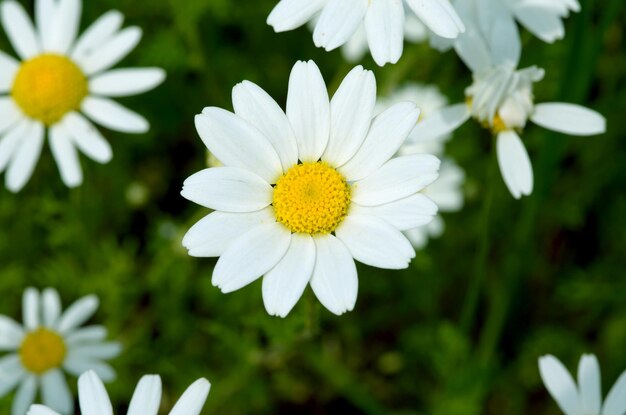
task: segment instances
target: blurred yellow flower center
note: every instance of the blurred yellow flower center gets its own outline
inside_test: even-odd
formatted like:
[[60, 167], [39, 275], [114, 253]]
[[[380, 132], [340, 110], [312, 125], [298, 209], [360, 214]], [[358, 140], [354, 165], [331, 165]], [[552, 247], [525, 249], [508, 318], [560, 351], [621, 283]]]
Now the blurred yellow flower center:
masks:
[[19, 353], [23, 365], [29, 372], [37, 374], [42, 374], [51, 369], [61, 366], [66, 353], [66, 348], [63, 340], [61, 336], [54, 332], [44, 328], [40, 328], [27, 334], [22, 342]]
[[314, 234], [323, 233], [327, 234], [333, 232], [346, 216], [350, 203], [350, 187], [342, 175], [325, 163], [321, 162], [305, 163], [294, 166], [284, 175], [277, 182], [274, 190], [273, 203], [277, 220], [289, 228], [292, 232]]
[[[477, 120], [481, 125], [484, 128], [491, 130], [493, 134], [498, 134], [502, 132], [511, 129], [506, 126], [504, 120], [497, 113], [490, 124], [488, 121], [481, 120]], [[473, 97], [466, 97], [466, 105], [470, 108], [470, 112], [471, 111], [473, 103]]]
[[78, 66], [65, 56], [50, 54], [43, 54], [22, 63], [17, 73], [11, 93], [15, 101], [25, 114], [31, 118], [38, 120], [49, 126], [61, 120], [68, 112], [79, 109], [81, 103], [88, 93], [88, 84], [87, 79]]

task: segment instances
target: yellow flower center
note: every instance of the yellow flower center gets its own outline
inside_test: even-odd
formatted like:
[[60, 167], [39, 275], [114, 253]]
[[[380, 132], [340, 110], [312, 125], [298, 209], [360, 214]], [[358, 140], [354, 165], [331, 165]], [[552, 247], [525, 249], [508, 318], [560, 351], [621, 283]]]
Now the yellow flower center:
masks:
[[346, 216], [350, 203], [350, 187], [342, 175], [325, 163], [321, 162], [300, 164], [293, 167], [277, 181], [274, 191], [273, 204], [277, 221], [283, 224], [295, 233], [326, 234], [333, 232]]
[[51, 369], [61, 366], [65, 357], [66, 351], [66, 346], [61, 336], [54, 332], [44, 328], [40, 328], [27, 334], [22, 343], [19, 353], [23, 366], [32, 373], [38, 374], [42, 374]]
[[[511, 129], [506, 126], [504, 120], [497, 113], [490, 124], [488, 121], [481, 120], [477, 120], [483, 128], [491, 130], [493, 134], [497, 135], [502, 132]], [[470, 112], [471, 111], [473, 103], [473, 97], [466, 97], [466, 105], [470, 108]]]
[[22, 63], [16, 75], [11, 94], [15, 101], [25, 114], [31, 118], [38, 120], [49, 126], [61, 120], [68, 112], [79, 109], [81, 103], [88, 93], [88, 80], [77, 65], [65, 56], [50, 54], [43, 54]]

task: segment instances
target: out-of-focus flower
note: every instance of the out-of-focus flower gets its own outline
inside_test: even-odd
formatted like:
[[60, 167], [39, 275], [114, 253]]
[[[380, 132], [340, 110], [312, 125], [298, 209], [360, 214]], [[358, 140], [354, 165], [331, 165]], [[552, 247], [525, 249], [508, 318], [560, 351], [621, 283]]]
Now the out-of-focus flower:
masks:
[[182, 195], [188, 199], [215, 211], [192, 227], [182, 242], [192, 256], [220, 257], [213, 273], [213, 283], [226, 293], [237, 290], [263, 276], [263, 299], [268, 313], [285, 317], [294, 306], [309, 283], [321, 303], [333, 313], [340, 314], [353, 309], [357, 298], [358, 282], [354, 259], [372, 266], [390, 269], [406, 268], [416, 252], [401, 232], [430, 222], [436, 214], [436, 204], [418, 192], [437, 179], [440, 161], [432, 155], [414, 155], [393, 158], [418, 120], [419, 111], [413, 103], [398, 103], [373, 119], [376, 97], [376, 82], [372, 72], [356, 67], [348, 74], [331, 100], [318, 67], [311, 61], [296, 63], [290, 75], [286, 114], [268, 94], [255, 84], [246, 81], [233, 88], [234, 114], [218, 108], [206, 108], [196, 119], [196, 127], [206, 146], [226, 167], [208, 168], [192, 176], [185, 182]]
[[534, 66], [521, 70], [517, 69], [521, 53], [521, 43], [517, 29], [503, 21], [492, 22], [491, 36], [487, 38], [468, 19], [468, 31], [457, 40], [455, 47], [460, 57], [473, 72], [474, 82], [466, 91], [467, 102], [444, 108], [417, 126], [413, 135], [427, 138], [450, 133], [472, 117], [497, 136], [497, 152], [499, 165], [504, 180], [512, 195], [516, 198], [531, 194], [533, 189], [533, 171], [527, 151], [519, 136], [529, 120], [545, 128], [571, 135], [586, 136], [604, 133], [606, 129], [606, 122], [603, 116], [594, 111], [578, 105], [563, 103], [534, 104], [533, 84], [543, 79], [544, 71]]
[[[80, 376], [78, 383], [80, 410], [82, 415], [113, 415], [113, 409], [107, 392], [102, 382], [96, 373], [92, 371], [88, 371]], [[141, 378], [134, 392], [126, 415], [157, 415], [161, 402], [162, 387], [160, 377], [156, 375], [146, 375]], [[188, 387], [169, 414], [170, 415], [199, 415], [207, 399], [211, 386], [207, 379], [201, 378]], [[32, 405], [27, 415], [64, 415], [67, 413], [60, 414], [43, 405]]]
[[23, 326], [5, 316], [0, 316], [0, 350], [11, 352], [0, 359], [0, 391], [3, 396], [17, 386], [12, 408], [12, 415], [24, 415], [35, 399], [37, 388], [41, 388], [41, 398], [47, 406], [65, 414], [73, 412], [73, 400], [63, 372], [78, 376], [87, 370], [94, 370], [106, 381], [115, 379], [115, 371], [104, 361], [115, 357], [122, 351], [119, 342], [105, 342], [107, 331], [103, 326], [91, 326], [81, 327], [94, 313], [98, 306], [98, 298], [92, 295], [84, 297], [78, 300], [62, 313], [60, 299], [56, 290], [49, 288], [40, 293], [35, 288], [28, 288], [23, 294]]
[[0, 10], [4, 28], [21, 62], [0, 51], [0, 172], [7, 170], [5, 178], [6, 187], [13, 192], [21, 190], [29, 180], [40, 156], [47, 130], [51, 150], [59, 169], [62, 180], [69, 187], [79, 186], [83, 179], [78, 154], [78, 150], [97, 162], [106, 163], [113, 157], [110, 145], [86, 117], [107, 128], [128, 133], [143, 133], [149, 129], [149, 123], [141, 116], [109, 98], [136, 95], [158, 86], [165, 78], [165, 72], [158, 68], [144, 68], [108, 70], [135, 49], [141, 37], [141, 30], [135, 26], [120, 30], [124, 18], [117, 10], [106, 13], [86, 30], [81, 36], [77, 37], [82, 7], [82, 0], [36, 0], [35, 5], [35, 27], [21, 5], [13, 0], [2, 2]]
[[267, 22], [278, 32], [290, 31], [301, 26], [321, 12], [313, 36], [316, 45], [330, 51], [344, 45], [357, 31], [364, 24], [369, 48], [376, 63], [381, 66], [387, 63], [396, 63], [402, 55], [403, 49], [405, 21], [405, 5], [432, 31], [443, 38], [455, 38], [466, 29], [448, 0], [281, 0], [269, 15]]
[[624, 415], [626, 411], [626, 371], [621, 375], [609, 392], [603, 405], [602, 397], [600, 367], [595, 355], [583, 355], [580, 360], [578, 370], [578, 386], [564, 365], [558, 359], [551, 355], [547, 355], [539, 358], [539, 366], [540, 374], [544, 384], [563, 412], [567, 415]]

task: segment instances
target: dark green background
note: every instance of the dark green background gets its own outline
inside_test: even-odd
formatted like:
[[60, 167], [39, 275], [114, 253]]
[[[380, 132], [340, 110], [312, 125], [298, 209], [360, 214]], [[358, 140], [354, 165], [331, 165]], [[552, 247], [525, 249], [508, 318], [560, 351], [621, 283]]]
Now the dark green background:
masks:
[[[214, 385], [203, 413], [210, 414], [509, 414], [556, 414], [560, 412], [540, 382], [536, 358], [545, 353], [557, 354], [573, 372], [582, 352], [597, 353], [603, 370], [604, 394], [626, 366], [626, 144], [623, 126], [626, 114], [626, 9], [622, 0], [582, 0], [583, 11], [567, 20], [567, 39], [548, 46], [524, 32], [523, 66], [538, 65], [547, 69], [546, 79], [535, 87], [537, 101], [566, 101], [584, 104], [603, 113], [608, 119], [608, 134], [589, 138], [565, 137], [530, 125], [523, 135], [535, 167], [534, 196], [517, 202], [509, 195], [495, 167], [494, 139], [472, 122], [458, 131], [448, 149], [468, 174], [465, 210], [446, 216], [447, 232], [419, 253], [407, 271], [393, 272], [359, 266], [359, 298], [354, 311], [340, 318], [328, 313], [308, 290], [287, 320], [267, 316], [262, 303], [260, 281], [235, 293], [223, 296], [210, 282], [214, 260], [189, 258], [179, 242], [189, 226], [208, 212], [178, 195], [184, 178], [205, 167], [205, 149], [194, 128], [192, 117], [206, 106], [230, 108], [231, 87], [245, 78], [257, 83], [284, 104], [290, 68], [297, 59], [315, 59], [333, 91], [351, 67], [338, 52], [327, 53], [315, 48], [307, 28], [276, 35], [264, 21], [277, 1], [185, 0], [86, 0], [82, 28], [109, 9], [117, 8], [144, 30], [144, 40], [122, 66], [162, 66], [169, 72], [167, 82], [155, 91], [122, 102], [145, 115], [153, 125], [149, 134], [134, 136], [106, 132], [116, 156], [104, 167], [82, 157], [86, 183], [79, 189], [69, 191], [62, 184], [47, 147], [30, 183], [19, 195], [0, 190], [0, 313], [20, 318], [21, 295], [25, 286], [57, 287], [66, 306], [79, 296], [95, 292], [103, 303], [93, 322], [105, 324], [126, 349], [113, 363], [120, 376], [108, 389], [121, 415], [141, 374], [160, 373], [164, 384], [163, 413], [193, 380], [205, 375]], [[363, 64], [375, 72], [381, 92], [389, 92], [406, 80], [437, 84], [453, 103], [461, 100], [472, 77], [452, 52], [442, 55], [424, 45], [409, 45], [399, 65], [378, 68], [369, 57]], [[8, 413], [12, 396], [0, 400], [0, 413]], [[128, 197], [132, 188], [145, 190], [145, 198]], [[3, 33], [0, 48], [11, 52]]]

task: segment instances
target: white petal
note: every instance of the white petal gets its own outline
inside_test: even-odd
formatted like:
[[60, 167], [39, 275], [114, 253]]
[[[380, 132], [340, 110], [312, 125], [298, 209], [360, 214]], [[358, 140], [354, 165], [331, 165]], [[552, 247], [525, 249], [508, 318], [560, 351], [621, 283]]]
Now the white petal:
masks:
[[493, 63], [491, 61], [492, 57], [487, 44], [483, 36], [482, 37], [478, 31], [470, 31], [459, 37], [454, 44], [454, 48], [459, 56], [470, 70], [474, 73], [480, 73], [491, 68]]
[[314, 240], [316, 248], [316, 260], [311, 281], [311, 287], [319, 301], [330, 311], [336, 315], [340, 315], [348, 311], [352, 311], [356, 303], [358, 291], [358, 279], [356, 266], [350, 252], [342, 241], [332, 235], [315, 236]]
[[89, 295], [79, 299], [75, 302], [64, 312], [59, 321], [57, 329], [61, 334], [67, 334], [86, 322], [90, 318], [91, 318], [97, 309], [99, 304], [98, 298], [94, 295]]
[[259, 211], [247, 213], [230, 213], [217, 211], [210, 214], [198, 222], [188, 231], [183, 240], [183, 244], [189, 251], [189, 255], [196, 257], [216, 257], [222, 255], [238, 237], [250, 229], [259, 225], [266, 223], [271, 223], [276, 221], [272, 208], [269, 207]]
[[273, 189], [265, 180], [247, 170], [234, 167], [217, 167], [203, 170], [189, 177], [184, 183], [181, 195], [187, 199], [203, 206], [216, 210], [239, 213], [256, 211], [264, 208], [272, 203]]
[[42, 150], [44, 139], [44, 127], [42, 123], [29, 121], [26, 131], [17, 147], [8, 167], [5, 182], [8, 189], [13, 192], [19, 192], [26, 184], [32, 175]]
[[400, 231], [382, 219], [373, 216], [355, 215], [349, 215], [339, 226], [336, 230], [336, 235], [346, 246], [355, 259], [365, 264], [379, 268], [392, 269], [403, 269], [408, 267], [411, 259], [415, 257], [415, 252], [410, 243]]
[[562, 39], [565, 35], [565, 30], [562, 21], [558, 15], [550, 11], [550, 6], [546, 4], [526, 2], [520, 2], [515, 7], [515, 16], [529, 31], [542, 40], [548, 43], [552, 43], [558, 39]]
[[309, 234], [296, 234], [292, 235], [289, 247], [282, 259], [263, 277], [262, 291], [265, 308], [269, 315], [286, 317], [295, 305], [302, 295], [311, 278], [316, 254], [313, 239]]
[[386, 163], [379, 169], [364, 179], [352, 184], [352, 201], [364, 206], [376, 206], [402, 199], [412, 195], [434, 182], [437, 178], [440, 162], [435, 156], [418, 154], [394, 158]]
[[351, 214], [375, 216], [384, 220], [401, 231], [405, 231], [425, 225], [431, 222], [437, 213], [437, 205], [427, 197], [421, 194], [416, 194], [407, 198], [383, 205], [371, 207], [365, 207], [354, 204], [351, 208]]
[[73, 112], [65, 116], [62, 123], [70, 135], [73, 142], [79, 150], [92, 159], [100, 163], [108, 163], [111, 159], [113, 155], [111, 147], [109, 143], [102, 135], [96, 127], [83, 116], [79, 113]]
[[[31, 122], [27, 119], [20, 116], [19, 122], [10, 128], [10, 129], [4, 136], [0, 136], [0, 172], [4, 171], [11, 162], [23, 142], [31, 127]], [[2, 119], [1, 123], [6, 120]]]
[[422, 121], [420, 121], [411, 133], [408, 141], [412, 143], [416, 143], [433, 140], [451, 133], [467, 121], [470, 117], [469, 107], [465, 103], [443, 108], [433, 113]]
[[2, 24], [13, 47], [19, 56], [25, 60], [33, 57], [39, 54], [41, 50], [37, 36], [32, 22], [23, 7], [17, 1], [11, 0], [2, 2], [0, 6], [0, 13]]
[[433, 32], [440, 37], [453, 39], [458, 37], [460, 33], [466, 30], [464, 26], [456, 12], [450, 4], [448, 0], [406, 0], [409, 6], [426, 26]]
[[24, 330], [17, 322], [10, 318], [5, 316], [0, 315], [0, 350], [14, 350], [18, 349], [23, 339], [24, 334]]
[[86, 358], [97, 360], [108, 360], [117, 357], [121, 353], [122, 347], [120, 343], [116, 342], [103, 342], [105, 343], [83, 345], [81, 346], [76, 346], [69, 350], [69, 354], [75, 357]]
[[43, 324], [47, 327], [55, 327], [56, 324], [61, 312], [61, 303], [60, 298], [58, 293], [55, 289], [51, 288], [46, 288], [42, 294], [42, 304]]
[[272, 11], [268, 17], [267, 24], [273, 27], [276, 32], [282, 32], [292, 30], [301, 26], [312, 18], [317, 12], [321, 10], [327, 0], [281, 0]]
[[379, 168], [397, 152], [418, 120], [420, 112], [414, 104], [406, 102], [397, 104], [383, 112], [374, 119], [368, 134], [363, 144], [354, 157], [338, 170], [350, 181], [363, 179]]
[[85, 74], [89, 76], [108, 69], [116, 64], [129, 54], [137, 45], [141, 39], [142, 33], [141, 29], [137, 27], [128, 27], [111, 37], [91, 53], [81, 58], [77, 62]]
[[65, 337], [65, 343], [69, 346], [73, 346], [86, 343], [91, 343], [103, 341], [107, 335], [107, 329], [103, 326], [97, 325], [89, 326], [83, 327], [73, 332]]
[[129, 68], [125, 69], [116, 69], [97, 75], [89, 80], [89, 89], [90, 93], [102, 96], [111, 97], [122, 97], [140, 94], [151, 90], [161, 84], [165, 79], [166, 75], [164, 70], [159, 68]]
[[78, 356], [72, 356], [70, 355], [65, 361], [63, 365], [64, 370], [73, 375], [79, 376], [88, 371], [94, 371], [102, 381], [107, 382], [114, 380], [117, 375], [110, 365], [99, 361]]
[[314, 31], [313, 38], [316, 46], [325, 48], [326, 51], [331, 51], [346, 43], [349, 38], [354, 34], [361, 23], [362, 23], [368, 8], [368, 0], [328, 0], [321, 14]]
[[50, 147], [55, 160], [60, 172], [61, 177], [66, 186], [73, 188], [82, 185], [83, 177], [77, 151], [72, 141], [68, 130], [62, 124], [58, 124], [50, 128], [49, 133], [49, 137]]
[[519, 63], [521, 55], [521, 42], [519, 30], [515, 21], [511, 18], [504, 17], [494, 22], [491, 32], [491, 49], [492, 61], [494, 65], [503, 65], [508, 64], [517, 67]]
[[45, 42], [47, 47], [46, 51], [62, 54], [66, 54], [70, 49], [75, 41], [79, 26], [82, 9], [82, 0], [59, 0], [57, 4], [56, 11], [53, 16], [47, 17], [53, 19], [52, 24], [47, 34], [50, 38]]
[[24, 291], [22, 299], [22, 311], [24, 328], [28, 331], [32, 331], [38, 328], [41, 324], [40, 317], [41, 313], [40, 304], [40, 296], [37, 289], [29, 287]]
[[128, 411], [128, 415], [157, 415], [160, 404], [162, 392], [162, 386], [160, 377], [157, 375], [146, 375], [141, 378], [133, 394]]
[[92, 371], [88, 371], [80, 376], [78, 383], [80, 410], [81, 408], [81, 415], [113, 415], [113, 409], [109, 397], [103, 384], [99, 377]]
[[539, 364], [540, 374], [544, 384], [550, 394], [555, 400], [562, 411], [567, 415], [579, 415], [580, 402], [577, 389], [573, 379], [570, 374], [560, 361], [553, 356], [548, 355], [539, 359]]
[[544, 103], [535, 106], [535, 111], [531, 118], [534, 123], [548, 129], [567, 134], [579, 136], [602, 134], [606, 132], [606, 120], [602, 115], [597, 112], [578, 105], [562, 103]]
[[282, 173], [282, 168], [279, 157], [270, 143], [259, 130], [255, 128], [246, 121], [232, 113], [218, 108], [205, 108], [202, 114], [195, 116], [195, 122], [196, 128], [205, 145], [224, 165], [246, 169], [256, 174], [270, 183], [274, 183]]
[[387, 63], [396, 64], [403, 53], [405, 20], [404, 7], [402, 0], [372, 0], [365, 18], [365, 25], [367, 33], [367, 38], [371, 53], [375, 61], [379, 66], [383, 66]]
[[201, 378], [196, 381], [191, 385], [187, 389], [178, 401], [170, 413], [170, 415], [199, 415], [208, 396], [211, 386], [207, 379]]
[[623, 415], [626, 411], [626, 371], [624, 371], [611, 389], [606, 398], [603, 409], [602, 415]]
[[322, 155], [328, 143], [330, 130], [330, 104], [327, 89], [318, 67], [313, 61], [305, 62], [300, 61], [295, 64], [290, 75], [286, 114], [291, 123], [298, 145], [299, 159], [304, 162], [317, 162]]
[[232, 98], [235, 112], [238, 116], [247, 121], [259, 130], [272, 145], [279, 157], [284, 171], [286, 171], [297, 163], [298, 159], [298, 148], [293, 130], [284, 112], [272, 97], [267, 94], [264, 90], [252, 82], [244, 81], [233, 88]]
[[144, 117], [109, 99], [89, 96], [82, 101], [81, 109], [90, 119], [106, 128], [117, 131], [127, 133], [146, 133], [149, 129], [149, 123]]
[[74, 406], [74, 402], [64, 375], [61, 370], [56, 369], [46, 372], [41, 378], [41, 390], [42, 400], [45, 405], [54, 410], [64, 414], [69, 414], [73, 412]]
[[581, 358], [578, 369], [578, 382], [580, 393], [580, 400], [582, 412], [584, 414], [599, 414], [601, 409], [601, 382], [599, 365], [597, 359], [594, 355], [583, 355]]
[[499, 134], [497, 140], [497, 149], [498, 161], [503, 179], [512, 195], [517, 199], [531, 194], [533, 190], [533, 172], [531, 163], [525, 147], [519, 136], [514, 131], [506, 131]]
[[29, 409], [27, 415], [61, 415], [56, 412], [42, 405], [37, 404], [33, 404]]
[[237, 290], [254, 281], [274, 267], [282, 258], [287, 250], [291, 239], [291, 233], [279, 223], [272, 223], [258, 226], [247, 232], [234, 241], [218, 261], [214, 269], [212, 283], [226, 293]]
[[88, 27], [78, 40], [71, 54], [72, 59], [77, 62], [84, 60], [86, 56], [90, 54], [108, 40], [121, 28], [123, 21], [123, 16], [120, 12], [112, 10], [106, 13], [97, 19], [93, 24]]
[[16, 393], [13, 399], [12, 411], [12, 415], [24, 415], [28, 409], [35, 399], [37, 388], [37, 378], [34, 376], [30, 376], [23, 380]]
[[6, 355], [0, 358], [0, 397], [4, 397], [20, 383], [26, 374], [21, 362], [21, 357], [15, 353], [14, 354]]
[[[19, 68], [19, 62], [12, 57], [0, 51], [0, 68], [2, 68], [2, 71], [0, 71], [0, 94], [6, 93], [10, 91], [13, 85], [14, 80]], [[2, 100], [9, 100], [9, 98], [2, 97]], [[0, 113], [4, 115], [2, 109], [0, 109]], [[2, 130], [0, 126], [0, 133]]]
[[333, 166], [341, 166], [351, 159], [362, 144], [368, 132], [371, 122], [376, 101], [376, 82], [373, 72], [364, 70], [362, 66], [357, 66], [347, 75], [331, 100], [331, 116], [330, 139], [321, 159]]

